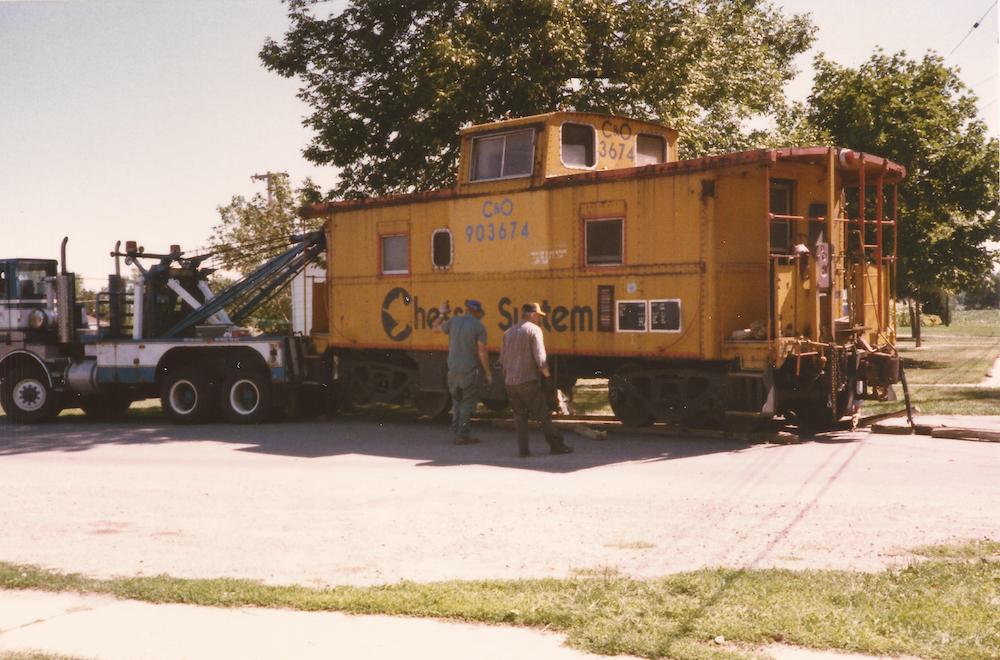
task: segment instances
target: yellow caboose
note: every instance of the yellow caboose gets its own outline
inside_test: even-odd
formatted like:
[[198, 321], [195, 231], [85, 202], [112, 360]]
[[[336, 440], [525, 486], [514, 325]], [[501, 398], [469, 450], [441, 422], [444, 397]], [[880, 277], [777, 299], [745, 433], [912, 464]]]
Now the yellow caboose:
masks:
[[[762, 150], [678, 161], [676, 131], [658, 124], [593, 113], [556, 112], [463, 129], [458, 179], [455, 189], [319, 204], [302, 210], [305, 216], [326, 218], [329, 259], [324, 308], [317, 304], [312, 333], [317, 350], [328, 356], [332, 379], [340, 392], [356, 401], [412, 401], [427, 414], [443, 413], [450, 405], [444, 379], [447, 338], [430, 330], [441, 302], [483, 301], [490, 351], [498, 351], [503, 332], [517, 321], [521, 303], [538, 300], [546, 311], [544, 330], [557, 386], [569, 392], [577, 378], [608, 377], [611, 408], [624, 423], [729, 421], [789, 414], [808, 424], [828, 424], [854, 409], [859, 398], [885, 398], [898, 378], [893, 303], [896, 232], [896, 186], [906, 173], [901, 166], [876, 156], [827, 147]], [[502, 384], [489, 391], [487, 405], [504, 405]]]

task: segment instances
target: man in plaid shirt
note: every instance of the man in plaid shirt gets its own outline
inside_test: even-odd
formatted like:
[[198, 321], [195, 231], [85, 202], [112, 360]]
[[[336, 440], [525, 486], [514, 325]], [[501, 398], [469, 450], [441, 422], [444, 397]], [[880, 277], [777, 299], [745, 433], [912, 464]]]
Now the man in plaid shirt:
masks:
[[541, 377], [550, 377], [543, 336], [539, 322], [544, 313], [538, 303], [527, 303], [522, 306], [520, 322], [507, 330], [503, 336], [501, 352], [501, 361], [507, 393], [513, 410], [518, 444], [519, 456], [525, 457], [530, 455], [528, 421], [529, 414], [541, 424], [551, 454], [565, 454], [573, 452], [573, 448], [565, 444], [562, 435], [553, 425], [542, 387]]

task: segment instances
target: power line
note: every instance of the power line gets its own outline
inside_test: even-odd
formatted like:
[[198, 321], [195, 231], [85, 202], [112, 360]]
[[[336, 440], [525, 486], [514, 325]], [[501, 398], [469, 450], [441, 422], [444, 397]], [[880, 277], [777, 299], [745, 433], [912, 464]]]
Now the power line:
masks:
[[949, 58], [962, 44], [975, 29], [978, 28], [983, 20], [997, 5], [998, 0], [996, 0], [973, 25], [966, 34], [951, 51], [948, 55]]
[[993, 79], [996, 78], [997, 74], [993, 74], [971, 86], [973, 90], [974, 89], [987, 82], [988, 82]]

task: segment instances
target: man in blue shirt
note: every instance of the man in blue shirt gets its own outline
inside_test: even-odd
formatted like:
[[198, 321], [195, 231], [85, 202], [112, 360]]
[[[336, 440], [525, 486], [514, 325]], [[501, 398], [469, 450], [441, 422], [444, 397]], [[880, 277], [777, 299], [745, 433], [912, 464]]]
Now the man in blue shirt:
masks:
[[470, 433], [470, 419], [481, 397], [485, 385], [493, 383], [486, 344], [488, 334], [480, 319], [485, 315], [479, 300], [471, 299], [465, 301], [465, 314], [453, 316], [445, 321], [441, 321], [449, 310], [448, 302], [443, 303], [439, 308], [441, 315], [432, 326], [433, 331], [445, 332], [449, 337], [448, 372], [448, 386], [452, 401], [452, 428], [455, 438], [453, 443], [461, 445], [479, 443]]

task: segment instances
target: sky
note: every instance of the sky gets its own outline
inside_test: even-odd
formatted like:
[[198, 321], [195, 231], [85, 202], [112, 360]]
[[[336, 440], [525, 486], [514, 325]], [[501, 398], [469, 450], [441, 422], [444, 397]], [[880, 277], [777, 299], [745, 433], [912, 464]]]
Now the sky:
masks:
[[[296, 98], [297, 83], [265, 70], [256, 56], [266, 37], [281, 38], [288, 26], [284, 5], [277, 0], [166, 0], [92, 1], [0, 0], [0, 258], [21, 257], [57, 258], [62, 237], [69, 236], [68, 268], [84, 276], [87, 288], [98, 288], [114, 266], [109, 254], [116, 240], [136, 240], [154, 253], [178, 243], [188, 251], [205, 245], [219, 219], [217, 209], [236, 195], [250, 196], [266, 189], [250, 176], [271, 170], [288, 172], [295, 185], [308, 176], [327, 189], [337, 180], [334, 168], [313, 166], [300, 156], [311, 135], [301, 123], [309, 108]], [[845, 66], [858, 66], [879, 46], [889, 53], [904, 50], [915, 59], [931, 49], [945, 57], [980, 98], [980, 113], [994, 135], [998, 135], [998, 37], [996, 0], [778, 0], [788, 13], [810, 13], [819, 30], [813, 49], [795, 60], [802, 73], [788, 86], [789, 97], [804, 101], [811, 87], [811, 59], [817, 51]], [[327, 7], [343, 6], [343, 0], [326, 3]], [[980, 27], [966, 33], [986, 13]]]

